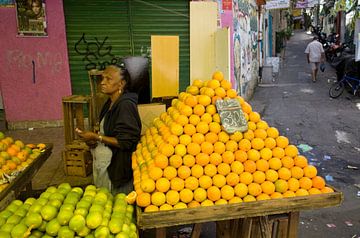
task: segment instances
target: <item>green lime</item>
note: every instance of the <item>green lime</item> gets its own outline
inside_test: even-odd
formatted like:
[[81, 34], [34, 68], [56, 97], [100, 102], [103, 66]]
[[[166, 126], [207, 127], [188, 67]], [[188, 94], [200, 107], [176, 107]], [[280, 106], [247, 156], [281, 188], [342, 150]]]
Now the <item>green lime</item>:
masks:
[[28, 227], [32, 226], [33, 228], [34, 229], [39, 228], [42, 224], [42, 216], [38, 213], [28, 213], [28, 214], [25, 218], [25, 223]]
[[21, 221], [22, 217], [14, 214], [15, 215], [10, 216], [7, 220], [6, 223], [11, 224], [17, 224]]
[[70, 227], [67, 226], [63, 226], [59, 229], [57, 237], [60, 238], [71, 238], [75, 237], [75, 232], [68, 228]]
[[28, 229], [26, 225], [20, 223], [13, 227], [12, 232], [11, 230], [11, 234], [12, 238], [21, 238], [25, 237], [25, 236], [27, 232], [27, 228]]
[[96, 238], [108, 237], [110, 235], [110, 231], [108, 227], [103, 226], [99, 226], [95, 231], [94, 235], [95, 237]]
[[41, 212], [40, 212], [44, 220], [49, 221], [53, 219], [57, 216], [57, 208], [53, 206], [49, 205], [45, 205], [42, 209]]
[[74, 231], [76, 232], [80, 232], [86, 225], [86, 221], [84, 217], [80, 215], [75, 215], [70, 219], [69, 224], [69, 228]]
[[121, 219], [117, 218], [112, 218], [109, 222], [108, 226], [111, 232], [111, 233], [116, 234], [117, 234], [122, 231], [123, 221]]
[[102, 213], [97, 211], [93, 212], [91, 212], [87, 215], [86, 219], [86, 223], [87, 227], [91, 229], [95, 229], [101, 225], [102, 221]]
[[0, 237], [3, 238], [12, 238], [9, 232], [3, 231], [0, 230]]
[[60, 224], [60, 225], [64, 226], [62, 225], [66, 225], [68, 224], [70, 220], [73, 216], [74, 215], [72, 211], [66, 210], [60, 210], [60, 211], [57, 216], [57, 219]]
[[52, 219], [54, 220], [49, 221], [46, 226], [46, 233], [51, 236], [55, 236], [57, 235], [59, 230], [61, 226], [57, 219]]

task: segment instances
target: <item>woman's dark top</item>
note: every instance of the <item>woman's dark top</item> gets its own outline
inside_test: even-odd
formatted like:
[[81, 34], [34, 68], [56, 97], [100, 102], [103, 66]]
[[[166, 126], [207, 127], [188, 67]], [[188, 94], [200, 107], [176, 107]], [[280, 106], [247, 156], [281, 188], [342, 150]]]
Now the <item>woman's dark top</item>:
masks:
[[135, 150], [140, 139], [141, 129], [141, 123], [137, 107], [138, 95], [135, 93], [125, 91], [117, 100], [109, 110], [111, 102], [110, 99], [105, 103], [100, 113], [100, 122], [105, 115], [104, 124], [104, 132], [105, 136], [114, 137], [118, 140], [118, 147], [109, 146], [113, 154], [111, 161], [111, 163], [107, 169], [111, 182], [114, 187], [118, 187], [132, 179], [133, 172], [131, 165], [131, 160], [132, 152]]

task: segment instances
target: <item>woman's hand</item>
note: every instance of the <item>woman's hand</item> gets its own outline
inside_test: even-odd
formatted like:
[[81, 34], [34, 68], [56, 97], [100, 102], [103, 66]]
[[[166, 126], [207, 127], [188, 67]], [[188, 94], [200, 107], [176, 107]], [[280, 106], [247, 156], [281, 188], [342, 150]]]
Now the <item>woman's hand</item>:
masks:
[[83, 131], [77, 128], [76, 127], [75, 131], [81, 139], [83, 139], [86, 143], [89, 142], [94, 142], [98, 141], [99, 135], [95, 133], [90, 131]]

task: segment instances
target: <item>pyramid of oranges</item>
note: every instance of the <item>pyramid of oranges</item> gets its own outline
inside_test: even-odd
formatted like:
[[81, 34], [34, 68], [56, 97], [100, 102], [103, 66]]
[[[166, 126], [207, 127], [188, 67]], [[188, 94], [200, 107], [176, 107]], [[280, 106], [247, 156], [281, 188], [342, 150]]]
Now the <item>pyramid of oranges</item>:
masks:
[[[185, 91], [180, 93], [178, 98], [172, 100], [171, 106], [163, 113], [153, 121], [153, 126], [146, 130], [132, 157], [132, 164], [137, 205], [144, 208], [145, 212], [227, 204], [290, 197], [333, 192], [331, 188], [326, 186], [323, 178], [317, 175], [317, 169], [313, 166], [308, 164], [307, 158], [300, 154], [296, 146], [289, 143], [288, 137], [282, 136], [276, 128], [270, 127], [252, 107], [241, 97], [237, 95], [230, 82], [223, 78], [223, 74], [218, 71], [213, 74], [212, 79], [207, 81], [195, 80]], [[248, 123], [248, 130], [244, 132], [236, 132], [230, 135], [222, 128], [220, 117], [216, 110], [215, 102], [220, 99], [224, 100], [233, 99], [238, 100]]]

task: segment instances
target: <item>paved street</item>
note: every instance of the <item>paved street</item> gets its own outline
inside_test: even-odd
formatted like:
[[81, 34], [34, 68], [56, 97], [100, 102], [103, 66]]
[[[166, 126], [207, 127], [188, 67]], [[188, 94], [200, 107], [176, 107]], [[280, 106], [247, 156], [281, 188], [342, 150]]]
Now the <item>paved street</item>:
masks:
[[[277, 127], [282, 134], [288, 137], [291, 143], [296, 145], [305, 144], [311, 146], [312, 150], [303, 154], [317, 167], [321, 176], [328, 178], [328, 183], [344, 193], [344, 201], [340, 207], [316, 210], [302, 213], [299, 234], [300, 238], [318, 237], [331, 238], [360, 237], [360, 197], [356, 196], [360, 188], [353, 184], [360, 184], [360, 172], [349, 165], [360, 169], [360, 97], [354, 97], [345, 91], [338, 99], [331, 99], [328, 95], [328, 90], [335, 77], [334, 71], [328, 64], [324, 73], [319, 72], [319, 80], [312, 84], [310, 70], [303, 52], [312, 36], [306, 35], [304, 31], [299, 31], [288, 41], [285, 55], [285, 60], [282, 64], [278, 79], [274, 84], [261, 85], [257, 87], [254, 95], [250, 102], [254, 110], [259, 112], [270, 125]], [[329, 228], [327, 224], [335, 227]]]

